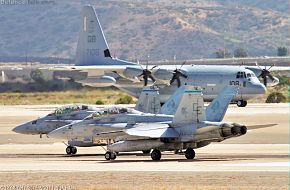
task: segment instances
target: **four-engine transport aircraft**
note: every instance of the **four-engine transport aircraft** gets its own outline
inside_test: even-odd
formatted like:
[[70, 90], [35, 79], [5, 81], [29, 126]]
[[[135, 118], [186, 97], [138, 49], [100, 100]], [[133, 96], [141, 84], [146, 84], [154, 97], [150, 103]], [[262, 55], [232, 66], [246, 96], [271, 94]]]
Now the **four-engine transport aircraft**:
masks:
[[[194, 148], [199, 148], [207, 145], [213, 142], [219, 142], [229, 138], [243, 135], [247, 133], [247, 128], [253, 129], [272, 126], [275, 124], [266, 125], [246, 126], [234, 123], [227, 123], [221, 122], [231, 100], [237, 92], [237, 87], [227, 86], [216, 99], [205, 110], [201, 88], [186, 85], [180, 87], [170, 99], [166, 102], [164, 111], [170, 112], [176, 108], [174, 115], [137, 113], [129, 109], [123, 110], [122, 112], [106, 108], [97, 112], [83, 121], [66, 125], [51, 132], [47, 135], [53, 138], [65, 140], [73, 139], [76, 141], [83, 141], [87, 140], [91, 142], [102, 140], [107, 140], [108, 143], [107, 148], [108, 150], [105, 155], [106, 160], [115, 159], [118, 152], [139, 151], [147, 152], [153, 149], [150, 157], [154, 160], [160, 160], [161, 156], [161, 151], [170, 150], [179, 150], [186, 149], [185, 153], [186, 159], [193, 159], [195, 156]], [[114, 143], [111, 145], [112, 139]]]
[[[238, 94], [231, 100], [241, 107], [246, 106], [247, 100], [266, 93], [266, 89], [265, 85], [275, 85], [279, 82], [278, 78], [272, 76], [267, 68], [263, 68], [246, 66], [227, 66], [205, 65], [187, 65], [185, 64], [176, 66], [172, 65], [156, 66], [146, 66], [112, 57], [99, 20], [92, 6], [84, 6], [82, 13], [82, 23], [76, 53], [76, 66], [59, 67], [49, 68], [55, 71], [60, 78], [73, 78], [84, 85], [100, 87], [114, 86], [136, 97], [140, 95], [143, 85], [152, 84], [158, 85], [160, 89], [160, 100], [163, 104], [175, 91], [180, 85], [192, 85], [201, 87], [206, 101], [210, 101], [214, 99], [223, 88], [229, 85], [238, 86], [239, 90]], [[256, 76], [261, 76], [265, 84], [262, 84]]]

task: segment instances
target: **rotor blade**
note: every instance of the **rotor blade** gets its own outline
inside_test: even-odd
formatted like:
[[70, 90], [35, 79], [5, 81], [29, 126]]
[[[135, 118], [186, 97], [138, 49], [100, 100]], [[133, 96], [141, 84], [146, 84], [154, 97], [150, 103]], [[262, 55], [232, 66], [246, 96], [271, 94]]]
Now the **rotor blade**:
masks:
[[262, 125], [251, 125], [247, 126], [246, 125], [247, 129], [252, 130], [253, 129], [257, 129], [271, 127], [276, 125], [278, 124], [264, 124]]

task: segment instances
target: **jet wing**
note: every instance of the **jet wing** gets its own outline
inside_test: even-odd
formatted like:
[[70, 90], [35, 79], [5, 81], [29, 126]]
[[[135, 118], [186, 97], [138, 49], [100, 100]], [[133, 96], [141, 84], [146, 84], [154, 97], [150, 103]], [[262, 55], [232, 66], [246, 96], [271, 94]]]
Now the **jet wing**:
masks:
[[129, 138], [135, 139], [140, 137], [149, 138], [178, 138], [179, 136], [178, 132], [173, 128], [171, 128], [168, 124], [156, 123], [140, 123], [142, 124], [137, 124], [133, 127], [128, 129], [120, 130], [114, 130], [95, 134], [94, 137], [100, 139], [112, 139], [117, 138], [122, 136], [126, 136], [127, 139], [131, 139]]

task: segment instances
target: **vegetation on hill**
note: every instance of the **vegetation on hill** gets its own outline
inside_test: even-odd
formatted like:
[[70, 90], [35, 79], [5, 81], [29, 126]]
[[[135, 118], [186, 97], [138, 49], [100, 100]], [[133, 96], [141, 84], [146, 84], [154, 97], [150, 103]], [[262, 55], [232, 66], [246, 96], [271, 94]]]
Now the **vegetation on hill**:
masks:
[[[154, 1], [140, 0], [136, 1], [126, 0], [118, 1], [111, 0], [107, 1], [93, 1], [89, 2], [95, 7], [100, 19], [113, 55], [126, 59], [146, 59], [149, 54], [151, 59], [172, 59], [175, 54], [178, 59], [185, 59], [205, 57], [215, 57], [216, 50], [226, 48], [233, 51], [239, 47], [247, 49], [249, 56], [260, 55], [277, 55], [277, 47], [287, 47], [289, 43], [289, 1], [283, 0], [208, 0]], [[0, 32], [0, 56], [40, 56], [74, 57], [81, 22], [80, 13], [82, 6], [87, 3], [83, 1], [75, 1], [64, 0], [46, 5], [1, 5], [0, 18], [1, 25]]]

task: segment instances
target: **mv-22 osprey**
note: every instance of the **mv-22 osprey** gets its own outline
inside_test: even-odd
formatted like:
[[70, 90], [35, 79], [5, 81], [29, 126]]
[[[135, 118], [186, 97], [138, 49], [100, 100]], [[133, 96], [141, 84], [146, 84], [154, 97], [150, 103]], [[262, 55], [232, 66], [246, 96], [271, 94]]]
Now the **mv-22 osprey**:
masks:
[[[179, 86], [186, 84], [200, 86], [203, 92], [205, 101], [212, 101], [224, 87], [229, 85], [238, 86], [240, 90], [238, 94], [234, 97], [232, 101], [237, 103], [238, 106], [242, 107], [246, 106], [248, 100], [259, 95], [265, 94], [267, 85], [276, 85], [279, 81], [277, 78], [272, 76], [267, 68], [263, 69], [258, 67], [242, 66], [225, 66], [203, 65], [188, 65], [184, 64], [177, 66], [172, 65], [146, 66], [135, 63], [122, 60], [112, 57], [100, 23], [93, 6], [84, 6], [82, 13], [82, 24], [76, 52], [75, 66], [49, 68], [55, 70], [56, 76], [73, 78], [84, 85], [96, 87], [103, 87], [114, 86], [138, 98], [142, 90], [143, 84], [145, 85], [154, 83], [160, 87], [160, 100], [162, 104], [172, 95]], [[260, 76], [264, 79], [264, 84], [261, 83], [256, 76]]]

